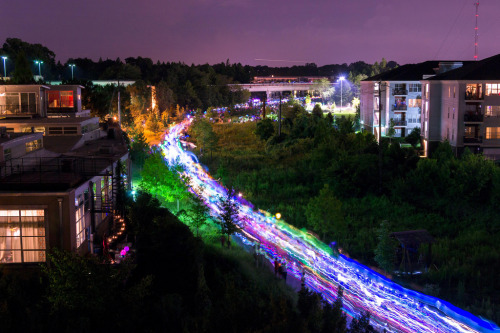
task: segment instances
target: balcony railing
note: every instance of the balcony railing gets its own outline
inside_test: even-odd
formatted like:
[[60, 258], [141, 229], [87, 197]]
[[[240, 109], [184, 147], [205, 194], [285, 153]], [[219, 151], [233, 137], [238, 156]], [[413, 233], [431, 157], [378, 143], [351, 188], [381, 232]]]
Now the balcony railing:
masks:
[[464, 122], [483, 122], [484, 119], [484, 115], [480, 114], [464, 114]]
[[481, 144], [483, 142], [483, 138], [482, 136], [474, 137], [468, 137], [464, 136], [463, 139], [463, 143], [466, 144]]
[[484, 98], [484, 94], [480, 93], [472, 92], [465, 92], [465, 100], [483, 100]]
[[403, 105], [397, 105], [399, 106], [393, 105], [393, 111], [407, 111], [407, 105], [405, 104]]
[[405, 120], [393, 120], [394, 124], [394, 126], [407, 126], [407, 121]]
[[0, 105], [0, 115], [19, 115], [32, 114], [36, 114], [36, 105], [19, 105], [13, 104], [15, 105], [6, 104], [8, 105]]
[[393, 89], [392, 91], [392, 95], [408, 95], [408, 90], [404, 89]]

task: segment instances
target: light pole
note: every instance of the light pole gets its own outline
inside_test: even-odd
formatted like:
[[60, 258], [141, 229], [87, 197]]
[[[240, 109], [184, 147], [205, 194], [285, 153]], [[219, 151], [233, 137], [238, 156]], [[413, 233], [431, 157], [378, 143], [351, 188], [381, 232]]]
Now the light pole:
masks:
[[3, 61], [4, 75], [4, 79], [6, 76], [6, 61], [7, 57], [6, 56], [2, 56]]
[[43, 64], [43, 61], [36, 60], [35, 63], [38, 64], [39, 70], [39, 75], [41, 78], [41, 64]]
[[69, 64], [69, 65], [71, 69], [72, 77], [72, 81], [73, 79], [74, 75], [73, 77], [73, 72], [75, 65], [76, 64]]
[[342, 83], [345, 78], [344, 76], [340, 76], [339, 79], [341, 86], [341, 112], [342, 110], [343, 105], [342, 94]]

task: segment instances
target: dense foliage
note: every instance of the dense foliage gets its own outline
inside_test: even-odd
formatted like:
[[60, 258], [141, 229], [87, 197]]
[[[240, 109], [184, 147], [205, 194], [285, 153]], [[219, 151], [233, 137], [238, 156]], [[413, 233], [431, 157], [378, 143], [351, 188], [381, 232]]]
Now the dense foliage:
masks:
[[298, 227], [307, 227], [322, 237], [325, 242], [336, 241], [342, 251], [370, 265], [378, 265], [388, 271], [401, 269], [397, 256], [392, 256], [398, 243], [388, 239], [387, 232], [426, 229], [435, 239], [432, 249], [431, 264], [427, 273], [411, 278], [398, 277], [400, 283], [407, 283], [420, 290], [446, 299], [472, 312], [500, 322], [500, 293], [495, 282], [500, 270], [498, 243], [500, 239], [499, 199], [500, 169], [492, 162], [466, 151], [460, 158], [454, 156], [448, 143], [441, 144], [432, 158], [420, 159], [415, 148], [403, 148], [394, 140], [383, 138], [381, 146], [370, 133], [353, 133], [353, 121], [337, 117], [331, 125], [331, 120], [303, 112], [300, 106], [290, 103], [284, 113], [284, 132], [280, 138], [275, 134], [266, 140], [260, 125], [254, 123], [238, 124], [212, 124], [220, 139], [217, 152], [212, 159], [202, 158], [213, 174], [242, 193], [258, 207], [274, 213], [280, 212], [286, 221]]

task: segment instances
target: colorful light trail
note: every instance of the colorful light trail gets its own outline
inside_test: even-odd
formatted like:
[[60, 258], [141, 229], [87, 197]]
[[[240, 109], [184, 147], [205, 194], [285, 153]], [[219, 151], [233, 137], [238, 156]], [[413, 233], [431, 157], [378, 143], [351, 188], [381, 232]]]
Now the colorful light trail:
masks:
[[[341, 255], [334, 255], [332, 249], [312, 235], [287, 224], [282, 220], [277, 220], [268, 213], [254, 208], [251, 204], [239, 196], [232, 198], [239, 204], [242, 232], [238, 235], [244, 243], [251, 244], [259, 241], [269, 261], [277, 257], [286, 260], [288, 273], [300, 279], [302, 266], [307, 272], [305, 282], [307, 287], [321, 293], [325, 299], [331, 302], [335, 300], [339, 284], [344, 290], [343, 304], [345, 312], [351, 316], [356, 316], [365, 310], [370, 312], [372, 325], [381, 330], [385, 329], [390, 332], [500, 332], [500, 328], [493, 323], [475, 316], [445, 301], [404, 288], [353, 260]], [[173, 127], [165, 137], [161, 147], [167, 163], [172, 164], [178, 163], [183, 166], [185, 174], [190, 178], [192, 189], [197, 192], [203, 187], [204, 200], [216, 216], [220, 211], [218, 205], [219, 197], [227, 197], [227, 191], [202, 168], [193, 154], [183, 149], [179, 137], [189, 123], [185, 122]]]

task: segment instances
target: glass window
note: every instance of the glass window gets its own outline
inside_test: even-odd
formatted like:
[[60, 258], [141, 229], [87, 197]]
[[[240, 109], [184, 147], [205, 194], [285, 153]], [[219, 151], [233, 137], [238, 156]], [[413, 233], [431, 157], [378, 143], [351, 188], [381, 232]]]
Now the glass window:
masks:
[[26, 153], [28, 153], [42, 148], [42, 140], [40, 139], [32, 141], [26, 143]]
[[409, 84], [409, 92], [421, 92], [421, 84]]
[[86, 235], [85, 231], [86, 225], [86, 219], [84, 201], [83, 195], [79, 195], [75, 200], [75, 210], [76, 232], [76, 247], [80, 247], [82, 243], [86, 240]]
[[74, 107], [73, 91], [49, 91], [48, 94], [48, 102], [49, 108], [70, 108]]
[[499, 95], [500, 93], [500, 84], [488, 84], [487, 82], [486, 87], [486, 96], [497, 95]]
[[422, 100], [417, 98], [418, 99], [408, 99], [408, 106], [411, 107], [421, 107], [422, 104], [421, 103]]
[[56, 108], [60, 107], [60, 96], [59, 91], [49, 91], [48, 94], [48, 106], [51, 108]]
[[500, 139], [500, 127], [486, 127], [486, 139]]
[[51, 135], [58, 135], [63, 134], [63, 128], [61, 127], [49, 127], [48, 130], [48, 134]]
[[45, 238], [45, 219], [44, 210], [19, 210], [0, 210], [0, 263], [44, 262], [46, 245]]
[[74, 108], [73, 93], [72, 91], [62, 91], [60, 92], [61, 98], [61, 107], [66, 108]]
[[77, 134], [77, 127], [65, 127], [64, 130], [64, 134]]
[[486, 111], [485, 116], [490, 117], [500, 117], [500, 106], [486, 106]]

